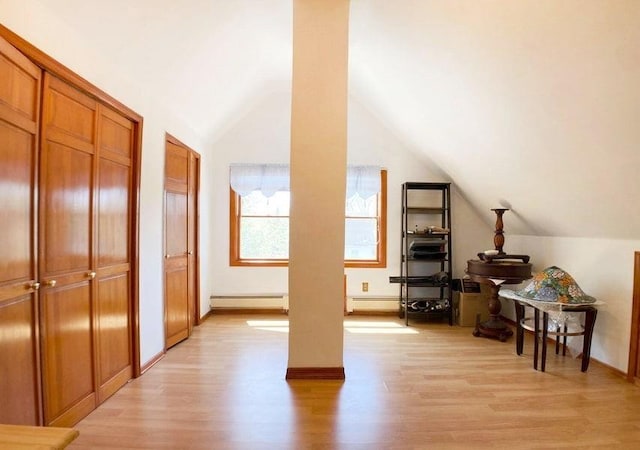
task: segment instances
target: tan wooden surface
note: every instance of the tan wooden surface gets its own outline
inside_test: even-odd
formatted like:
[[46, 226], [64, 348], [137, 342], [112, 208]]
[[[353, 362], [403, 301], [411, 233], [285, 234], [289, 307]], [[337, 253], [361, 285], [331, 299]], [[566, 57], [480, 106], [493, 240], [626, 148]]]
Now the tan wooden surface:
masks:
[[78, 436], [78, 431], [68, 428], [41, 427], [33, 426], [5, 425], [0, 424], [0, 450], [41, 450], [54, 450], [63, 449]]
[[471, 329], [443, 324], [414, 324], [406, 329], [396, 317], [345, 316], [345, 381], [285, 380], [287, 357], [286, 315], [212, 315], [189, 339], [173, 348], [140, 378], [135, 379], [77, 425], [80, 435], [70, 449], [134, 448], [139, 449], [568, 449], [640, 449], [640, 388], [593, 360], [587, 373], [580, 372], [580, 360], [549, 354], [546, 373], [532, 370], [532, 340], [527, 336], [522, 357], [516, 355], [514, 338], [505, 343], [471, 336]]

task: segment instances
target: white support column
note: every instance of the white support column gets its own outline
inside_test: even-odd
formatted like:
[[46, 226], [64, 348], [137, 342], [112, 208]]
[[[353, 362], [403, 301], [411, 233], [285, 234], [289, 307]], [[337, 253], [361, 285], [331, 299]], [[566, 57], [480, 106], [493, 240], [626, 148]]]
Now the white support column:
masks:
[[343, 316], [344, 238], [347, 131], [348, 38], [349, 0], [294, 0], [293, 37], [293, 79], [290, 164], [291, 170], [290, 242], [289, 261], [289, 355], [287, 378], [315, 378], [344, 379], [343, 356]]

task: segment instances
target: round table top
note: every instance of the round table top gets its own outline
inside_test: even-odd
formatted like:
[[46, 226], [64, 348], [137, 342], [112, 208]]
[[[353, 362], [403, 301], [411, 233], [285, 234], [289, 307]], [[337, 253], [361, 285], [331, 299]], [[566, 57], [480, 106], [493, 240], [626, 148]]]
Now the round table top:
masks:
[[507, 258], [510, 255], [505, 255], [499, 259], [484, 260], [476, 259], [467, 261], [467, 269], [466, 271], [473, 280], [481, 282], [485, 280], [501, 280], [505, 284], [517, 284], [532, 277], [531, 270], [531, 264], [520, 261], [515, 261]]

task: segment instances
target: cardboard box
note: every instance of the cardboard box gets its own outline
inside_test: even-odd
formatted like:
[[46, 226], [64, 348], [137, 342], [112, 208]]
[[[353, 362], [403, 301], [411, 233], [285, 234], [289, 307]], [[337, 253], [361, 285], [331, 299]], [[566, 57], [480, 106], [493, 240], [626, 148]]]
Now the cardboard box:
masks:
[[460, 292], [458, 296], [457, 307], [457, 322], [459, 326], [464, 326], [466, 327], [475, 326], [477, 314], [480, 314], [480, 320], [483, 321], [488, 320], [489, 316], [488, 306], [490, 291], [487, 286], [481, 284], [481, 289], [479, 293]]

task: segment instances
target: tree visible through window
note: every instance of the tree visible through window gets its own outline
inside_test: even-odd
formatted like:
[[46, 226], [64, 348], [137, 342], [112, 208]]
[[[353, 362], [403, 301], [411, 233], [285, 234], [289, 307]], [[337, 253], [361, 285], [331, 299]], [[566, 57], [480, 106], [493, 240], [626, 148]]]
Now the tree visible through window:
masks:
[[[259, 191], [254, 191], [247, 195], [240, 196], [230, 189], [230, 212], [231, 240], [230, 265], [275, 266], [288, 264], [289, 208], [289, 191], [279, 191], [268, 198]], [[358, 194], [347, 199], [345, 211], [345, 267], [386, 267], [386, 171], [381, 170], [381, 191], [377, 194], [363, 200]]]
[[259, 191], [255, 191], [250, 194], [239, 198], [240, 207], [239, 226], [240, 232], [239, 236], [240, 252], [239, 256], [241, 260], [288, 260], [289, 211], [290, 197], [289, 192], [276, 192], [272, 197], [266, 197]]

